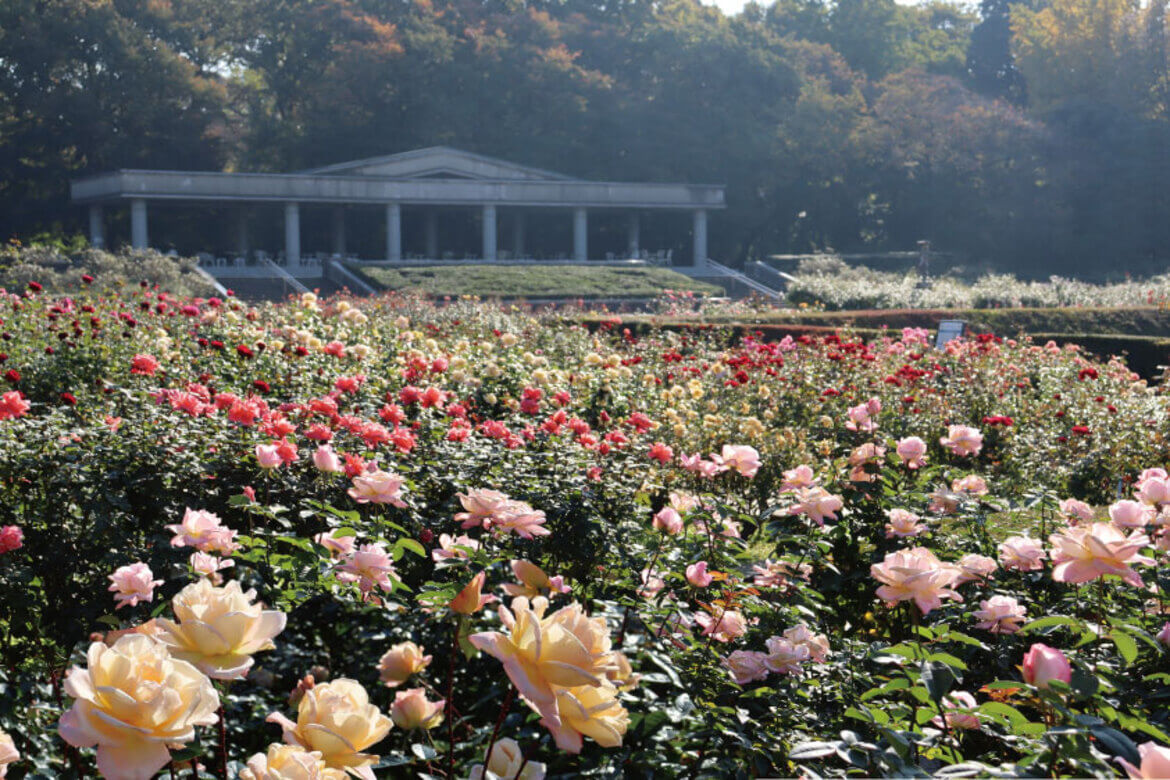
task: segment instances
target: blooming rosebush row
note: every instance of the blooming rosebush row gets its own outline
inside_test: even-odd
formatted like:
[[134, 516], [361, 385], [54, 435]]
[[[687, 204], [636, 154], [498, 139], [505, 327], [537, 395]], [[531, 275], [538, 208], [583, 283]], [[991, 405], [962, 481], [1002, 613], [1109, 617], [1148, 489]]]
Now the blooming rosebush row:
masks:
[[10, 695], [0, 700], [0, 762], [11, 774], [282, 777], [529, 777], [575, 772], [689, 775], [1036, 773], [1153, 772], [1166, 757], [1164, 559], [1170, 540], [1166, 397], [1115, 361], [1094, 362], [1073, 349], [980, 337], [932, 350], [922, 330], [867, 343], [842, 336], [728, 344], [715, 332], [655, 333], [637, 340], [614, 319], [593, 333], [555, 316], [462, 303], [440, 308], [407, 298], [299, 300], [255, 308], [230, 299], [186, 299], [147, 288], [93, 289], [74, 299], [30, 289], [3, 297], [0, 501], [0, 675]]

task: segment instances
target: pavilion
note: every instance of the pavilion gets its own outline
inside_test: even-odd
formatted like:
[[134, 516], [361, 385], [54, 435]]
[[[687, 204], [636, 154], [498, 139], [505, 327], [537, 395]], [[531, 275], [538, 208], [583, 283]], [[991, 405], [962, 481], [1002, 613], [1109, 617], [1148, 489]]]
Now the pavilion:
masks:
[[301, 206], [332, 207], [330, 230], [332, 255], [346, 256], [346, 208], [376, 206], [384, 210], [385, 262], [404, 262], [402, 207], [425, 210], [425, 247], [409, 259], [439, 260], [437, 215], [442, 208], [468, 207], [482, 211], [482, 261], [501, 260], [498, 232], [501, 217], [508, 216], [512, 229], [507, 258], [525, 258], [525, 218], [547, 209], [572, 213], [571, 259], [579, 263], [589, 260], [589, 214], [592, 209], [627, 213], [627, 257], [640, 256], [640, 214], [655, 210], [691, 212], [693, 247], [690, 268], [701, 269], [707, 262], [708, 211], [726, 208], [723, 186], [671, 183], [590, 181], [442, 146], [326, 166], [287, 174], [143, 170], [119, 170], [72, 181], [71, 192], [74, 202], [88, 206], [91, 244], [104, 247], [106, 232], [104, 208], [129, 205], [131, 246], [138, 248], [150, 247], [149, 205], [166, 203], [233, 207], [239, 215], [236, 234], [239, 255], [247, 256], [249, 244], [247, 213], [250, 204], [283, 204], [284, 265], [301, 267]]

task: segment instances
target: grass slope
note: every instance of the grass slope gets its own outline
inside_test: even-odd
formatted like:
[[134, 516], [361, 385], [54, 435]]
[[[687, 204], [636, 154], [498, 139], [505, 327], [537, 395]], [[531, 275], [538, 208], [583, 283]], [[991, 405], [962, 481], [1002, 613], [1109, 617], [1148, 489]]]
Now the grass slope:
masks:
[[694, 280], [670, 269], [654, 267], [619, 268], [599, 265], [517, 266], [485, 265], [435, 266], [400, 268], [350, 266], [351, 270], [362, 275], [373, 284], [388, 290], [417, 292], [433, 296], [528, 297], [642, 298], [659, 296], [665, 290], [686, 290], [712, 295], [723, 294], [722, 288]]

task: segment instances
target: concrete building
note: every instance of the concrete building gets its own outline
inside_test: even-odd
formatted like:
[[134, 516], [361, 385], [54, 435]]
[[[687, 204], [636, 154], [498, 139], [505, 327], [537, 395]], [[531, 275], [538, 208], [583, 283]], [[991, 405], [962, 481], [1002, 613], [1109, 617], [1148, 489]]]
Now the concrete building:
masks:
[[[723, 186], [673, 183], [593, 182], [446, 147], [430, 148], [344, 163], [287, 174], [263, 174], [142, 170], [120, 170], [72, 181], [72, 200], [89, 208], [90, 241], [97, 247], [106, 244], [106, 206], [129, 206], [131, 245], [142, 248], [151, 246], [150, 208], [163, 203], [237, 207], [236, 243], [238, 256], [249, 257], [251, 246], [246, 212], [251, 204], [283, 204], [283, 265], [296, 275], [303, 266], [301, 218], [302, 207], [331, 207], [330, 254], [345, 256], [347, 220], [353, 220], [358, 207], [378, 207], [384, 231], [384, 257], [369, 258], [392, 263], [442, 260], [440, 213], [452, 207], [473, 208], [481, 211], [482, 247], [478, 258], [484, 261], [526, 260], [526, 224], [556, 210], [573, 216], [565, 238], [565, 260], [590, 261], [589, 226], [590, 212], [626, 212], [626, 246], [616, 259], [638, 258], [641, 254], [641, 215], [656, 211], [690, 213], [691, 252], [687, 258], [674, 258], [674, 265], [701, 272], [707, 262], [708, 213], [726, 207]], [[421, 246], [403, 247], [403, 207], [425, 211], [425, 231]], [[503, 220], [511, 229], [504, 249], [500, 244], [500, 225]]]

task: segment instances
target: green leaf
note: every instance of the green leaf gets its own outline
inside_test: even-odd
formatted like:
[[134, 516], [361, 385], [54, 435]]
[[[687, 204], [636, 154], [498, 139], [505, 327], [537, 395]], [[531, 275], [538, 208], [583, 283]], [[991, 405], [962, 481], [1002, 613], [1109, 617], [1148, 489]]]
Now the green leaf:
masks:
[[807, 742], [796, 745], [788, 754], [788, 758], [793, 761], [800, 761], [820, 759], [836, 753], [839, 743], [833, 742], [813, 741], [815, 742]]
[[1138, 657], [1138, 650], [1136, 642], [1133, 637], [1126, 633], [1119, 630], [1114, 630], [1108, 634], [1108, 638], [1113, 641], [1119, 653], [1122, 657], [1127, 665], [1131, 664]]
[[1090, 731], [1100, 745], [1113, 755], [1123, 759], [1136, 766], [1140, 766], [1142, 762], [1138, 749], [1134, 742], [1121, 732], [1111, 727], [1101, 725], [1091, 727]]
[[1080, 628], [1084, 625], [1080, 620], [1072, 617], [1056, 615], [1041, 618], [1024, 625], [1018, 633], [1022, 634], [1035, 632], [1048, 628], [1059, 626], [1068, 626]]
[[932, 700], [937, 704], [941, 703], [944, 696], [953, 688], [956, 678], [949, 665], [940, 661], [929, 661], [923, 663], [921, 667], [921, 678], [929, 693]]

